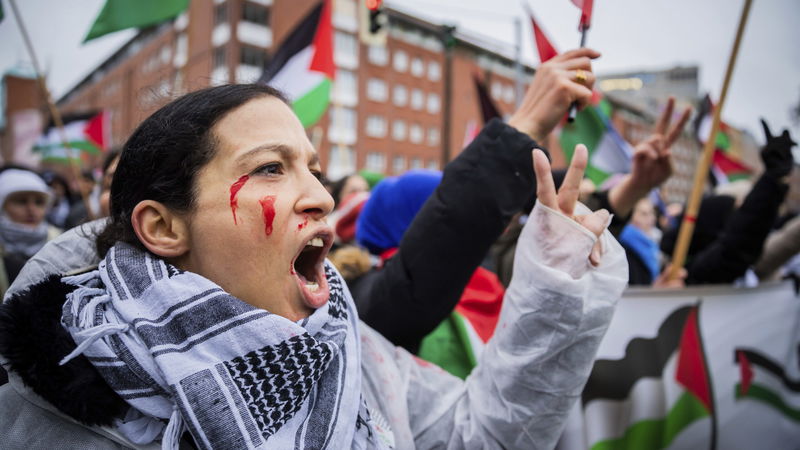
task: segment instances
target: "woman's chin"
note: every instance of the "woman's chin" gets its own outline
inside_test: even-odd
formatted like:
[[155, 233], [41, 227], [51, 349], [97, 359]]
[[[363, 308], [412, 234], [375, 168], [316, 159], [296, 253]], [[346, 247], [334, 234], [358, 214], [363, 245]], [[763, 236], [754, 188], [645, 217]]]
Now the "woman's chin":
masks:
[[300, 296], [304, 305], [309, 308], [315, 310], [325, 305], [329, 299], [330, 293], [329, 286], [326, 277], [320, 277], [320, 282], [316, 283], [308, 283], [295, 275], [294, 277], [298, 287]]

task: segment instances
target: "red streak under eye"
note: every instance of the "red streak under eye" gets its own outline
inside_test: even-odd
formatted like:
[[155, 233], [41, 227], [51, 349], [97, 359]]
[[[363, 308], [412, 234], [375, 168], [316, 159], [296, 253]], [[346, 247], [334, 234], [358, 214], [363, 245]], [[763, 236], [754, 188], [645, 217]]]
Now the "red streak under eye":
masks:
[[230, 207], [232, 212], [235, 225], [238, 225], [237, 221], [236, 210], [238, 207], [238, 202], [236, 197], [239, 191], [249, 179], [249, 175], [243, 175], [235, 182], [231, 185], [230, 190]]
[[265, 225], [265, 234], [268, 236], [272, 234], [273, 228], [272, 226], [275, 215], [275, 210], [274, 205], [276, 198], [275, 196], [266, 196], [259, 200], [259, 202], [261, 205], [263, 217]]

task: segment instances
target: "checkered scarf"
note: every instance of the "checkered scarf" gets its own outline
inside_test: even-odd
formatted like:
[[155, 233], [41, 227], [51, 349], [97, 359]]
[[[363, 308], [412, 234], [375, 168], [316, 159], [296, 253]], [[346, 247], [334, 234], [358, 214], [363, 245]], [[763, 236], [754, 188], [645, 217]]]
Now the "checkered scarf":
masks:
[[295, 322], [252, 306], [228, 294], [217, 285], [199, 275], [180, 270], [130, 245], [119, 243], [110, 250], [95, 272], [64, 278], [63, 282], [79, 287], [70, 294], [63, 308], [62, 323], [78, 345], [75, 351], [65, 357], [62, 364], [80, 354], [85, 355], [115, 392], [132, 406], [126, 418], [116, 421], [116, 429], [135, 444], [145, 444], [161, 439], [163, 449], [176, 449], [184, 428], [190, 432], [201, 449], [240, 448], [380, 448], [361, 391], [360, 341], [354, 304], [337, 271], [327, 262], [324, 270], [330, 287], [330, 300], [306, 319]]

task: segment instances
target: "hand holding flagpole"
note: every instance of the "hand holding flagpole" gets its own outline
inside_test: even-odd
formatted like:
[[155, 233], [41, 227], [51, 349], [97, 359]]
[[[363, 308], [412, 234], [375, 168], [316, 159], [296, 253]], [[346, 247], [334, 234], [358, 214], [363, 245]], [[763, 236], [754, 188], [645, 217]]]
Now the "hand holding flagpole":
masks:
[[[586, 46], [587, 32], [591, 23], [591, 18], [593, 6], [593, 0], [571, 0], [573, 4], [574, 4], [581, 9], [581, 18], [579, 24], [579, 29], [581, 32], [580, 47], [582, 48]], [[567, 119], [570, 123], [574, 121], [577, 111], [578, 102], [573, 102], [568, 111]]]

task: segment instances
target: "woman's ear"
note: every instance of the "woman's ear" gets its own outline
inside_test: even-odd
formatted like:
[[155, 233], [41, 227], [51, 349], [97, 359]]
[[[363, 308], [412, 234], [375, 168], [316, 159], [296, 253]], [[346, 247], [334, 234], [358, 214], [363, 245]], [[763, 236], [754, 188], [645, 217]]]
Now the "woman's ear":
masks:
[[163, 258], [176, 258], [184, 255], [189, 249], [189, 236], [187, 224], [180, 215], [176, 214], [160, 202], [149, 200], [145, 200], [138, 203], [132, 212], [131, 219], [133, 228], [140, 242], [152, 253]]

